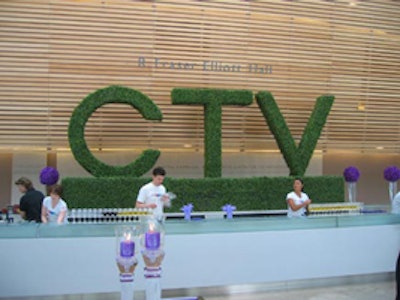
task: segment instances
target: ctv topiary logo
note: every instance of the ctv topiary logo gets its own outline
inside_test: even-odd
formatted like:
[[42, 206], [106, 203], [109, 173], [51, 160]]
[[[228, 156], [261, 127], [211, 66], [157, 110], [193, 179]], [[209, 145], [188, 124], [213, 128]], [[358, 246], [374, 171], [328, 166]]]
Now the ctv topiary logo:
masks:
[[[144, 174], [154, 166], [160, 154], [158, 150], [148, 149], [144, 151], [139, 158], [125, 166], [110, 166], [97, 159], [88, 148], [84, 134], [86, 124], [92, 114], [103, 105], [111, 103], [120, 103], [127, 104], [138, 110], [146, 120], [162, 121], [162, 113], [158, 107], [149, 97], [138, 91], [123, 86], [110, 86], [96, 91], [85, 98], [74, 110], [69, 123], [68, 134], [71, 150], [75, 158], [85, 170], [97, 177], [125, 176], [138, 177]], [[298, 146], [293, 138], [287, 125], [271, 93], [262, 91], [256, 94], [257, 103], [280, 149], [292, 176], [301, 176], [305, 173], [333, 103], [335, 97], [330, 95], [320, 96], [317, 100], [313, 111], [306, 126], [301, 140]], [[222, 162], [221, 133], [221, 118], [223, 105], [232, 105], [247, 106], [253, 103], [253, 91], [245, 90], [207, 89], [196, 89], [176, 88], [171, 91], [172, 105], [204, 105], [204, 146], [205, 152], [204, 177], [221, 177]]]

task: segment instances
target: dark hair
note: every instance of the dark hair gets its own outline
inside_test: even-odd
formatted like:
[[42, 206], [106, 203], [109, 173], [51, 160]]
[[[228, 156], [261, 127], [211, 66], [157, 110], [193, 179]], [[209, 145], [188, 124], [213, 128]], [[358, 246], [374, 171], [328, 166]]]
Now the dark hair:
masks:
[[32, 184], [31, 180], [25, 177], [22, 177], [18, 179], [15, 183], [17, 185], [21, 185], [23, 186], [28, 190], [32, 188], [33, 188], [33, 184]]
[[57, 195], [61, 197], [62, 195], [63, 189], [61, 185], [57, 184], [54, 185], [53, 185], [49, 188], [49, 192], [50, 194], [52, 193]]
[[166, 174], [166, 172], [164, 168], [162, 167], [158, 167], [154, 168], [152, 174], [154, 175], [152, 176], [156, 176], [158, 175], [165, 176]]
[[297, 180], [301, 182], [303, 186], [304, 184], [303, 180], [299, 177], [297, 177], [293, 180], [296, 181]]
[[297, 177], [293, 180], [296, 181], [300, 181], [303, 187], [302, 188], [301, 190], [303, 193], [304, 189], [304, 183], [302, 179], [303, 178]]

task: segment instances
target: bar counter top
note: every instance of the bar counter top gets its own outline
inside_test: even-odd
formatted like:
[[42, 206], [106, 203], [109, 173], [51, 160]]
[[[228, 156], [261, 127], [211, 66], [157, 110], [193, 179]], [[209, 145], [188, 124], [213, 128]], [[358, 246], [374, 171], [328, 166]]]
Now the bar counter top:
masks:
[[[165, 220], [165, 231], [167, 235], [192, 234], [204, 234], [250, 232], [300, 230], [330, 228], [340, 228], [360, 226], [368, 226], [391, 225], [400, 224], [400, 215], [380, 212], [381, 213], [364, 213], [356, 215], [340, 215], [314, 216], [299, 218], [290, 218], [280, 215], [276, 216], [254, 217], [240, 217], [236, 216], [232, 219], [221, 218], [218, 214], [195, 213], [191, 221], [187, 221], [181, 218], [181, 214], [173, 214], [168, 216], [174, 218]], [[60, 225], [52, 224], [42, 224], [23, 222], [18, 221], [13, 223], [7, 223], [3, 221], [0, 224], [0, 238], [59, 238], [82, 237], [115, 237], [115, 227], [123, 225], [130, 225], [135, 226], [135, 222], [113, 223], [69, 223]], [[252, 212], [256, 215], [260, 215], [260, 213]], [[198, 219], [196, 216], [202, 216]]]

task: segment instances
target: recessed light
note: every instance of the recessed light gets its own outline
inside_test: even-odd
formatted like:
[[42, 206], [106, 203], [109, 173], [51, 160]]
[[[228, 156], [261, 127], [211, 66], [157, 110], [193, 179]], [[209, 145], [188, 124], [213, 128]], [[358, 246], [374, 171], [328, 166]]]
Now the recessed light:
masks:
[[364, 102], [359, 102], [357, 108], [359, 111], [365, 111], [365, 106]]

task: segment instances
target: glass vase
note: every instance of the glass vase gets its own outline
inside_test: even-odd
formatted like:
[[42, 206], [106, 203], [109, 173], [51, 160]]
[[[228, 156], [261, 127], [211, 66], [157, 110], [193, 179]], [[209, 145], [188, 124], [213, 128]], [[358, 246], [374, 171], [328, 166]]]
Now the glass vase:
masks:
[[390, 181], [389, 184], [389, 202], [392, 206], [394, 198], [397, 192], [397, 181]]
[[356, 193], [357, 195], [356, 186], [356, 182], [348, 182], [348, 200], [350, 203], [357, 202], [356, 199]]

